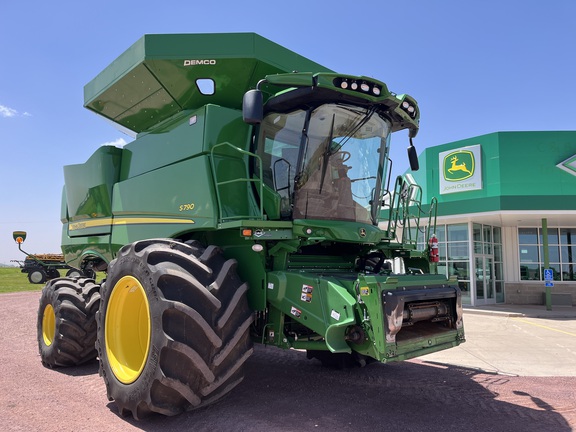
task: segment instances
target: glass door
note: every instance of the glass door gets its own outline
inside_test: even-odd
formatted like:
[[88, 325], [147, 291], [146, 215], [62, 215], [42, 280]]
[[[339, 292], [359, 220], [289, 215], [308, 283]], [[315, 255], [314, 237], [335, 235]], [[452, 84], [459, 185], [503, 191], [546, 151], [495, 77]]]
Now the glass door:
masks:
[[475, 266], [474, 270], [475, 288], [475, 304], [479, 305], [490, 304], [496, 304], [495, 295], [494, 270], [494, 261], [492, 256], [475, 254]]

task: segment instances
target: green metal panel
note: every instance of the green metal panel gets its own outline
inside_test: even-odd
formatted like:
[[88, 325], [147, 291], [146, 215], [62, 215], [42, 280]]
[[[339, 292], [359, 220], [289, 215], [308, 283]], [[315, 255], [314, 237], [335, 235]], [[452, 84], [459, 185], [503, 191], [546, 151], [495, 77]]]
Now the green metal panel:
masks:
[[[125, 155], [122, 165], [120, 180], [125, 180], [142, 174], [186, 159], [203, 152], [204, 142], [206, 107], [193, 111], [186, 111], [177, 115], [168, 122], [157, 128], [151, 133], [142, 134], [135, 140], [124, 147]], [[194, 119], [194, 123], [190, 124], [190, 119]]]
[[[61, 247], [67, 263], [71, 266], [80, 269], [83, 259], [86, 255], [94, 257], [99, 257], [109, 261], [113, 253], [119, 249], [118, 246], [114, 251], [110, 243], [110, 235], [92, 235], [88, 237], [71, 237], [68, 234], [68, 225], [64, 223], [62, 234]], [[90, 240], [87, 242], [87, 238]]]
[[155, 169], [173, 164], [199, 154], [208, 153], [214, 145], [225, 142], [229, 142], [245, 150], [249, 149], [251, 127], [242, 121], [241, 111], [213, 105], [208, 105], [196, 110], [188, 110], [178, 114], [149, 132], [139, 134], [138, 138], [124, 147], [124, 157], [120, 177], [123, 180], [134, 177]]
[[92, 225], [95, 219], [109, 218], [112, 214], [111, 206], [112, 186], [119, 179], [122, 150], [118, 148], [109, 146], [102, 146], [83, 164], [64, 166], [64, 174], [66, 185], [65, 189], [67, 206], [67, 214], [70, 222], [82, 223], [85, 228], [94, 228], [89, 232], [84, 231], [81, 235], [92, 234], [101, 234], [110, 232], [109, 227], [104, 224]]
[[256, 252], [251, 249], [255, 242], [245, 238], [240, 235], [241, 227], [254, 224], [252, 228], [256, 228], [264, 230], [271, 229], [277, 231], [277, 226], [282, 226], [291, 233], [289, 228], [291, 224], [287, 222], [265, 221], [238, 221], [219, 225], [218, 229], [207, 231], [202, 233], [202, 238], [209, 244], [218, 245], [223, 250], [226, 257], [235, 259], [238, 263], [237, 270], [242, 280], [249, 284], [250, 288], [247, 293], [250, 306], [253, 310], [262, 311], [266, 309], [266, 292], [265, 288], [266, 254], [262, 252]]
[[203, 150], [207, 152], [212, 149], [214, 145], [227, 142], [233, 144], [243, 150], [249, 150], [251, 138], [252, 127], [243, 122], [241, 111], [235, 110], [213, 105], [206, 105], [206, 118], [204, 127], [206, 136], [205, 137]]
[[267, 279], [267, 296], [271, 304], [286, 315], [305, 323], [306, 326], [324, 337], [327, 347], [333, 352], [352, 352], [345, 340], [345, 332], [347, 327], [355, 323], [354, 310], [356, 300], [336, 279], [328, 277], [320, 277], [315, 274], [287, 272], [269, 272]]
[[[419, 276], [399, 276], [395, 277], [359, 275], [357, 279], [346, 273], [320, 274], [309, 272], [274, 271], [267, 274], [266, 292], [271, 308], [279, 311], [292, 320], [313, 330], [322, 337], [325, 347], [313, 346], [313, 340], [290, 339], [274, 342], [286, 347], [324, 349], [340, 353], [355, 351], [372, 357], [382, 362], [403, 360], [458, 345], [464, 340], [464, 331], [460, 315], [451, 328], [445, 327], [435, 331], [413, 331], [410, 326], [402, 327], [402, 316], [404, 300], [400, 300], [398, 309], [386, 307], [386, 303], [393, 303], [391, 299], [405, 296], [409, 302], [416, 297], [432, 299], [443, 290], [455, 315], [461, 314], [460, 298], [453, 295], [459, 290], [447, 287], [444, 276], [426, 276], [425, 283], [430, 285], [422, 289], [423, 279]], [[362, 326], [367, 339], [354, 344], [346, 340], [346, 333], [351, 325]], [[276, 334], [281, 333], [274, 313], [271, 313], [271, 328]]]
[[[316, 72], [330, 70], [254, 33], [194, 34], [145, 35], [111, 64], [84, 88], [85, 107], [135, 132], [142, 132], [184, 110], [195, 109], [209, 103], [234, 108], [240, 108], [243, 94], [265, 76], [294, 70]], [[203, 94], [197, 83], [197, 79], [212, 79], [214, 84], [213, 94]]]
[[180, 233], [196, 229], [215, 228], [217, 217], [214, 198], [214, 191], [211, 181], [211, 171], [207, 155], [202, 155], [122, 181], [115, 185], [113, 193], [113, 203], [114, 225], [112, 239], [115, 244], [126, 244], [141, 239], [160, 237], [175, 237]]

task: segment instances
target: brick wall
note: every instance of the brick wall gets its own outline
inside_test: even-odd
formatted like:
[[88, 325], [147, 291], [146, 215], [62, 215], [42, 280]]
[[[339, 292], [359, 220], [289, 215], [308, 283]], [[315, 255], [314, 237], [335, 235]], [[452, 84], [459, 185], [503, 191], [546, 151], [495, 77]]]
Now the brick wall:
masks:
[[[545, 304], [544, 297], [545, 291], [546, 289], [544, 281], [536, 283], [520, 282], [505, 282], [505, 302], [508, 304], [524, 304], [541, 305]], [[550, 289], [553, 294], [567, 293], [571, 295], [572, 299], [572, 304], [576, 306], [576, 283], [568, 283], [556, 284]]]

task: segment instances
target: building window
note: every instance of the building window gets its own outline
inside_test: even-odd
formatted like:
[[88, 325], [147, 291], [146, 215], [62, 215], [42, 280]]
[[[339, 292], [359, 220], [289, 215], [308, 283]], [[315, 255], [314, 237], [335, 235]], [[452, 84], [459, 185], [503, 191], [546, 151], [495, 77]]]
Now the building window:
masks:
[[576, 228], [560, 228], [560, 240], [561, 262], [561, 280], [566, 281], [572, 281], [576, 280]]
[[[474, 258], [482, 260], [486, 265], [486, 275], [482, 274], [483, 285], [490, 293], [495, 293], [496, 303], [504, 303], [504, 288], [502, 232], [500, 227], [472, 223], [472, 239], [469, 235], [469, 223], [456, 224], [437, 225], [436, 234], [439, 244], [439, 261], [437, 267], [437, 272], [447, 277], [456, 276], [462, 293], [462, 303], [471, 305], [471, 289], [474, 278], [478, 279], [479, 269], [475, 268], [475, 275], [473, 264]], [[423, 231], [418, 233], [418, 250], [425, 250], [427, 244]], [[470, 250], [471, 240], [473, 248], [473, 257], [470, 256]], [[575, 243], [574, 255], [576, 258], [576, 245]], [[576, 243], [576, 231], [573, 237]], [[487, 299], [495, 298], [492, 294]]]
[[502, 248], [502, 241], [501, 228], [494, 226], [493, 229], [493, 249], [495, 277], [496, 293], [496, 299], [497, 303], [502, 303], [505, 301], [504, 294], [504, 274], [503, 270], [504, 268]]
[[[492, 298], [495, 291], [496, 302], [500, 303], [504, 302], [504, 283], [501, 228], [496, 226], [486, 225], [478, 223], [473, 223], [472, 226], [474, 253], [476, 256], [476, 265], [477, 291], [481, 280], [481, 287], [487, 291], [487, 298]], [[477, 255], [484, 255], [484, 260]], [[487, 268], [481, 269], [477, 266], [485, 267]], [[486, 274], [479, 273], [485, 271]]]
[[[549, 266], [553, 271], [555, 281], [571, 281], [576, 280], [575, 270], [576, 268], [576, 228], [548, 228], [548, 250]], [[544, 259], [543, 238], [541, 228], [518, 228], [519, 257], [520, 265], [520, 280], [543, 280]]]

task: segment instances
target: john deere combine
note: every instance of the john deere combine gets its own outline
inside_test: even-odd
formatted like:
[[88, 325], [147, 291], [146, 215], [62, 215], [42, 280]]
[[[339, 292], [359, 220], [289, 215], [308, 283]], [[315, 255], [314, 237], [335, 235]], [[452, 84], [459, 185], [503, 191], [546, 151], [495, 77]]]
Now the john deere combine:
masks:
[[[49, 282], [43, 290], [38, 318], [38, 341], [43, 362], [49, 366], [78, 364], [98, 356], [109, 398], [115, 400], [121, 412], [141, 418], [153, 412], [172, 415], [213, 402], [242, 381], [244, 364], [252, 352], [252, 342], [304, 350], [328, 366], [398, 361], [453, 347], [464, 341], [460, 292], [455, 281], [429, 273], [435, 250], [417, 251], [414, 234], [421, 226], [409, 209], [420, 208], [418, 187], [402, 177], [389, 183], [390, 134], [407, 128], [410, 141], [409, 156], [413, 170], [418, 166], [412, 139], [418, 131], [420, 113], [414, 98], [391, 93], [383, 82], [371, 78], [338, 74], [255, 34], [145, 35], [85, 87], [85, 107], [137, 134], [136, 139], [122, 148], [101, 146], [85, 164], [66, 166], [62, 210], [62, 249], [69, 266], [108, 272], [101, 287], [90, 278], [60, 278]], [[429, 216], [425, 235], [433, 235], [434, 215]]]

